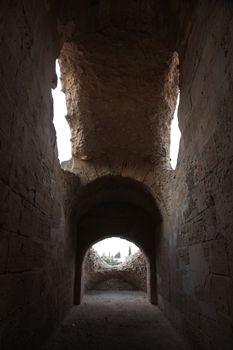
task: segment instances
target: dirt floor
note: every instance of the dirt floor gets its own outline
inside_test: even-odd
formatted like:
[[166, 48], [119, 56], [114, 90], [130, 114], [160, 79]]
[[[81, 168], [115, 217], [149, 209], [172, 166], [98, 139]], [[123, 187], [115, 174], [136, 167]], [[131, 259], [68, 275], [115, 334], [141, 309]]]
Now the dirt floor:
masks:
[[148, 302], [146, 294], [142, 292], [122, 291], [109, 291], [107, 292], [93, 291], [84, 296], [82, 304], [73, 308], [70, 314], [65, 320], [58, 331], [52, 337], [46, 350], [127, 350], [187, 350], [187, 348], [175, 331], [164, 317], [159, 309]]

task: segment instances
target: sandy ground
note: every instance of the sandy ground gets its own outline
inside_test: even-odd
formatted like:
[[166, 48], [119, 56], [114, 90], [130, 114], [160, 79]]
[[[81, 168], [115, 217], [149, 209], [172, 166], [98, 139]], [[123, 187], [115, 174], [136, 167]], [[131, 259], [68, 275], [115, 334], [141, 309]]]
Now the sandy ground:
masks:
[[146, 294], [141, 292], [133, 292], [111, 291], [107, 292], [93, 291], [84, 296], [82, 304], [73, 308], [68, 316], [55, 334], [51, 338], [45, 350], [132, 350], [188, 350], [181, 339], [162, 314], [158, 308], [150, 304], [147, 300]]

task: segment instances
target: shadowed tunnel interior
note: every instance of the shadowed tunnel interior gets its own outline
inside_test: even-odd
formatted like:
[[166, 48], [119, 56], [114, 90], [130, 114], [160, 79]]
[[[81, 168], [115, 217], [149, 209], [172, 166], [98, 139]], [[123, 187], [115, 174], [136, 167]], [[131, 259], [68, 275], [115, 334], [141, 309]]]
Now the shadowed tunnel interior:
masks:
[[[229, 0], [41, 0], [5, 1], [0, 2], [0, 227], [0, 350], [52, 349], [117, 349], [152, 350], [157, 349], [232, 350], [233, 346], [233, 215], [233, 141], [233, 3]], [[144, 290], [85, 290], [82, 275], [82, 266], [85, 255], [94, 242], [113, 235], [129, 239], [141, 248], [147, 260], [148, 301]], [[62, 90], [65, 94], [67, 114], [60, 119], [67, 121], [71, 136], [72, 157], [59, 164], [52, 92], [57, 87], [56, 60], [60, 64]], [[172, 169], [169, 155], [171, 126], [178, 96], [180, 101], [177, 116], [181, 135], [176, 169]]]
[[149, 262], [148, 289], [149, 298], [152, 303], [157, 303], [156, 280], [156, 247], [159, 243], [160, 232], [161, 228], [161, 216], [153, 198], [147, 189], [143, 185], [136, 181], [129, 178], [107, 176], [93, 182], [85, 187], [80, 195], [81, 198], [87, 198], [87, 204], [84, 200], [80, 201], [82, 205], [78, 214], [77, 243], [75, 282], [75, 304], [80, 303], [82, 263], [87, 249], [95, 242], [108, 236], [118, 236], [132, 241], [140, 247], [144, 252]]

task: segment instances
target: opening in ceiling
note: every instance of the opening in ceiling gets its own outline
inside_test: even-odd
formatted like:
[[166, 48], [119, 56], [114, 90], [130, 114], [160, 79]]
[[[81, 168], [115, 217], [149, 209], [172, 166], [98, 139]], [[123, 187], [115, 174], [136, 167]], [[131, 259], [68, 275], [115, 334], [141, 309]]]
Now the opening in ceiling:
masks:
[[53, 101], [54, 109], [54, 117], [53, 121], [56, 132], [57, 140], [58, 153], [58, 157], [60, 162], [61, 163], [70, 159], [72, 155], [71, 154], [71, 134], [69, 126], [65, 117], [67, 115], [67, 111], [65, 95], [62, 91], [61, 82], [61, 73], [59, 63], [56, 59], [56, 72], [58, 80], [56, 89], [52, 90]]
[[175, 110], [174, 113], [171, 125], [170, 140], [170, 163], [173, 169], [175, 170], [176, 168], [179, 150], [179, 146], [180, 142], [181, 134], [178, 123], [178, 110], [180, 99], [180, 92], [178, 92]]

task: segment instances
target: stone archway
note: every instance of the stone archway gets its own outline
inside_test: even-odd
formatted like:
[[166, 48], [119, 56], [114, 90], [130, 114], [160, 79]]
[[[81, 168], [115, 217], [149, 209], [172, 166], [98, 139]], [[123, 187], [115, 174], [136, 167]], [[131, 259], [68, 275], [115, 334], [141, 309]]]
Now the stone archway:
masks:
[[75, 276], [74, 297], [74, 303], [79, 304], [82, 296], [81, 287], [81, 277], [82, 263], [86, 252], [93, 243], [110, 235], [127, 239], [138, 245], [146, 255], [148, 260], [148, 291], [149, 299], [153, 304], [157, 304], [156, 271], [156, 248], [160, 235], [160, 230], [162, 218], [153, 197], [143, 185], [134, 180], [117, 176], [106, 176], [91, 183], [85, 186], [78, 197], [82, 198], [82, 205], [77, 207], [76, 219], [76, 234], [77, 238]]
[[[84, 257], [82, 266], [81, 291], [82, 297], [91, 291], [139, 291], [147, 294], [147, 292], [149, 281], [149, 261], [144, 251], [133, 242], [119, 237], [108, 237], [93, 244], [87, 251]], [[133, 245], [133, 251], [131, 254], [131, 248]], [[112, 253], [117, 249], [118, 253]], [[127, 250], [128, 257], [125, 255]]]

